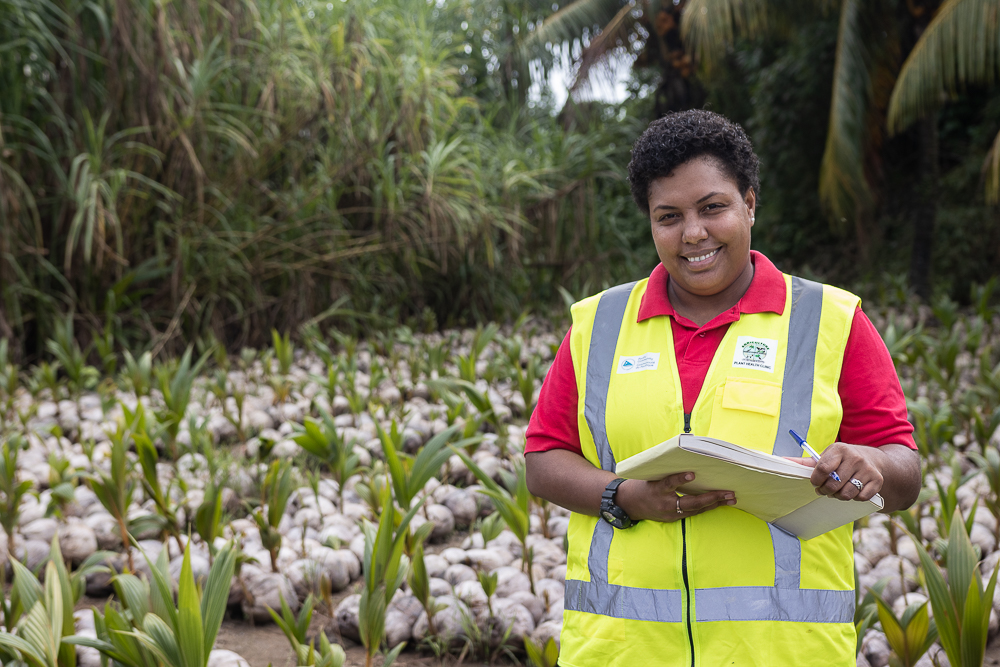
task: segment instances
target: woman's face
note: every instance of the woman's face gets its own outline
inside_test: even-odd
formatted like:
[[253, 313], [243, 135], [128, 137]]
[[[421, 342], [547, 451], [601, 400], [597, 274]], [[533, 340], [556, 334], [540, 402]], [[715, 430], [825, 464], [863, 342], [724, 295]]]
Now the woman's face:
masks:
[[751, 235], [750, 230], [754, 223], [755, 194], [750, 188], [745, 197], [740, 194], [737, 183], [719, 168], [717, 159], [705, 156], [693, 159], [675, 168], [671, 174], [651, 181], [648, 199], [653, 240], [660, 259], [669, 274], [674, 287], [696, 296], [714, 296], [731, 286], [748, 267]]

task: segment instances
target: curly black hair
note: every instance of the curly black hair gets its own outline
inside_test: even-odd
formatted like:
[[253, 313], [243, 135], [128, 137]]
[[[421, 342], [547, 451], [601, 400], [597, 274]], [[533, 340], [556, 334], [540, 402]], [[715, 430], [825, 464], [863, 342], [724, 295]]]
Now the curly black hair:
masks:
[[734, 179], [742, 195], [752, 188], [759, 197], [759, 162], [748, 137], [742, 127], [719, 114], [705, 110], [696, 109], [667, 115], [652, 122], [636, 141], [632, 150], [632, 158], [628, 166], [628, 177], [633, 198], [643, 213], [650, 214], [648, 201], [650, 184], [658, 178], [668, 176], [677, 167], [697, 157], [709, 156], [715, 159], [721, 169]]

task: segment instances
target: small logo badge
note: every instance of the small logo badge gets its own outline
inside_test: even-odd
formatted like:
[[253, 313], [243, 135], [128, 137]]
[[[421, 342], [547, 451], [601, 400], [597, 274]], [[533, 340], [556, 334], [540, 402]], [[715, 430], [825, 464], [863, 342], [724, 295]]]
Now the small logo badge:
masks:
[[766, 372], [774, 373], [774, 363], [779, 342], [773, 339], [763, 339], [744, 336], [738, 337], [732, 367], [737, 368], [743, 368], [766, 371]]
[[638, 356], [620, 356], [618, 360], [617, 369], [617, 374], [624, 374], [658, 369], [659, 353], [646, 353]]

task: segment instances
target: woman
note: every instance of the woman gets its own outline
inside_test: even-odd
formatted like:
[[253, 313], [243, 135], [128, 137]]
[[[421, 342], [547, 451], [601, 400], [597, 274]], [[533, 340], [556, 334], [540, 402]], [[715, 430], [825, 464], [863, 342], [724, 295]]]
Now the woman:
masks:
[[886, 513], [911, 505], [920, 487], [919, 463], [899, 383], [887, 350], [853, 294], [782, 274], [763, 255], [749, 250], [758, 192], [758, 161], [742, 128], [708, 111], [687, 111], [654, 121], [634, 145], [629, 177], [635, 202], [650, 218], [653, 241], [661, 262], [648, 279], [617, 287], [573, 305], [573, 323], [548, 374], [527, 433], [526, 464], [530, 492], [571, 510], [561, 665], [583, 667], [593, 665], [854, 665], [855, 659], [853, 548], [850, 525], [804, 542], [730, 506], [737, 501], [729, 490], [682, 496], [674, 490], [694, 475], [684, 471], [659, 481], [619, 480], [614, 473], [616, 462], [683, 432], [725, 439], [782, 456], [802, 457], [788, 430], [798, 430], [822, 454], [819, 462], [798, 458], [804, 465], [817, 465], [811, 479], [818, 492], [847, 501], [883, 495]]

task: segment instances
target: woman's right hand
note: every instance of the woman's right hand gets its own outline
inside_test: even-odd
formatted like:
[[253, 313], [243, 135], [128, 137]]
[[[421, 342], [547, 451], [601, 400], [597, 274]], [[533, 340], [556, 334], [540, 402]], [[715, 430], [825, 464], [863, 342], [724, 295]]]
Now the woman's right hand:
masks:
[[692, 472], [676, 473], [657, 481], [627, 480], [618, 487], [616, 502], [633, 520], [652, 520], [668, 523], [699, 514], [724, 505], [734, 505], [736, 502], [734, 493], [730, 491], [711, 491], [696, 495], [678, 495], [676, 489], [693, 480], [695, 476]]

